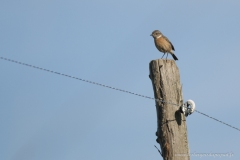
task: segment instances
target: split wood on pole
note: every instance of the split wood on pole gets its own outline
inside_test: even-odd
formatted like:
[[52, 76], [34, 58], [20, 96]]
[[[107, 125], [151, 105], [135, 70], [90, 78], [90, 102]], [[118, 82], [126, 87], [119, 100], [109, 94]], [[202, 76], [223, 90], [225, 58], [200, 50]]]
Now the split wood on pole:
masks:
[[[157, 60], [152, 60], [149, 65], [150, 73], [149, 77], [151, 79], [154, 92], [155, 99], [159, 99], [161, 101], [155, 101], [156, 105], [157, 119], [157, 130], [156, 134], [157, 138], [156, 140], [159, 144], [162, 152], [162, 156], [164, 160], [190, 160], [188, 143], [187, 132], [186, 119], [184, 115], [180, 113], [179, 108], [183, 103], [182, 89], [180, 81], [180, 76], [178, 68], [174, 60], [167, 60], [159, 59]], [[171, 104], [178, 104], [174, 105]]]

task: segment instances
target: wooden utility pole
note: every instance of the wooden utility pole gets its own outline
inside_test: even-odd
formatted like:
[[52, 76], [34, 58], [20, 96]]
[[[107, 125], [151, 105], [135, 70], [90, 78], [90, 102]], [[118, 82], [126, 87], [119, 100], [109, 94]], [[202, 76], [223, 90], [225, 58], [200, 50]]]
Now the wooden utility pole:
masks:
[[[155, 101], [156, 102], [157, 122], [157, 130], [156, 134], [157, 138], [156, 140], [160, 145], [162, 153], [161, 153], [164, 160], [190, 160], [188, 144], [187, 131], [186, 120], [185, 116], [178, 111], [180, 106], [183, 104], [182, 87], [181, 87], [179, 70], [174, 60], [169, 60], [157, 59], [159, 60], [154, 60], [150, 62], [149, 66], [150, 72], [149, 76], [152, 82], [154, 93], [155, 99], [160, 99]], [[172, 105], [176, 103], [178, 105]]]

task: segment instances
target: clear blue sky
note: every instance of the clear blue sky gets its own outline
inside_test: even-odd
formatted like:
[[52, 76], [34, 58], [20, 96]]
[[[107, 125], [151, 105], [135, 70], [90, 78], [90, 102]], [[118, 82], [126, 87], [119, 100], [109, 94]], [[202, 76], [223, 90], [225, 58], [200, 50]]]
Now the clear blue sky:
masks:
[[[101, 83], [152, 97], [153, 93], [151, 81], [148, 77], [149, 73], [149, 62], [154, 59], [161, 58], [162, 54], [154, 47], [153, 38], [149, 36], [153, 30], [158, 29], [169, 38], [175, 48], [175, 54], [180, 60], [176, 62], [180, 70], [183, 92], [185, 100], [191, 99], [195, 101], [198, 110], [239, 128], [240, 115], [240, 70], [240, 54], [239, 50], [240, 42], [240, 2], [236, 0], [203, 1], [166, 1], [156, 0], [140, 1], [136, 0], [110, 1], [84, 1], [34, 0], [11, 1], [1, 0], [0, 5], [0, 56]], [[155, 101], [93, 85], [87, 83], [8, 62], [0, 59], [0, 129], [0, 160], [7, 160], [105, 160], [160, 159], [160, 155], [154, 147], [157, 143], [155, 133], [157, 125], [156, 120]], [[187, 120], [189, 146], [191, 153], [234, 153], [233, 159], [240, 159], [239, 147], [240, 141], [239, 137], [240, 132], [194, 112]], [[192, 160], [202, 159], [193, 155]], [[205, 157], [205, 159], [215, 159], [212, 157]], [[231, 157], [222, 157], [223, 160]]]

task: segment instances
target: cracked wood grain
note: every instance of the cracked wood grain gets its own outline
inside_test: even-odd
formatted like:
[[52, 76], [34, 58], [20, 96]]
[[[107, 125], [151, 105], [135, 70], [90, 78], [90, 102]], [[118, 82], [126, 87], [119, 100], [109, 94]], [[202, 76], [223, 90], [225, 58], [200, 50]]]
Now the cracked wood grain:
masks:
[[[180, 76], [178, 67], [176, 65], [175, 61], [169, 60], [157, 59], [159, 60], [154, 60], [150, 62], [149, 66], [150, 72], [149, 76], [152, 82], [153, 90], [155, 99], [159, 99], [168, 102], [174, 103], [180, 106], [175, 106], [170, 104], [159, 101], [155, 101], [156, 105], [157, 119], [157, 130], [156, 134], [157, 138], [157, 141], [160, 145], [162, 151], [162, 155], [164, 160], [190, 160], [187, 133], [187, 129], [185, 116], [178, 111], [179, 107], [183, 104], [182, 87], [180, 81]], [[178, 156], [181, 154], [185, 154], [187, 156]]]

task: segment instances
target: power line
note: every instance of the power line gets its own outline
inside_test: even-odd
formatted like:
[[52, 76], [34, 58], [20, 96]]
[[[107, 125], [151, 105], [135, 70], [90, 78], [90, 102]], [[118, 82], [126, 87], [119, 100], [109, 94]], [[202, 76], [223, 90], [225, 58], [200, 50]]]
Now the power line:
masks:
[[[180, 107], [179, 105], [170, 102], [166, 102], [162, 100], [153, 98], [151, 97], [139, 94], [125, 90], [113, 87], [99, 83], [91, 81], [76, 77], [65, 74], [58, 72], [57, 72], [43, 68], [28, 64], [21, 62], [6, 58], [2, 57], [0, 57], [0, 59], [11, 62], [22, 65], [30, 67], [41, 70], [55, 74], [56, 74], [70, 78], [71, 78], [85, 82], [92, 84], [93, 84], [104, 87], [115, 90], [126, 93], [134, 95], [145, 98], [153, 100], [162, 102], [168, 104], [169, 104]], [[240, 129], [228, 124], [210, 116], [199, 111], [195, 110], [198, 113], [203, 115], [207, 117], [230, 127], [239, 131], [240, 131]]]
[[0, 59], [15, 63], [26, 66], [41, 70], [52, 73], [67, 77], [71, 78], [85, 82], [93, 84], [104, 87], [108, 88], [122, 92], [138, 96], [145, 98], [154, 100], [169, 104], [179, 106], [179, 105], [169, 102], [164, 102], [163, 100], [157, 99], [147, 96], [139, 94], [125, 90], [113, 87], [99, 83], [88, 80], [87, 80], [80, 78], [72, 76], [58, 72], [57, 72], [50, 70], [39, 67], [32, 65], [21, 62], [6, 58], [2, 57], [0, 57]]
[[196, 112], [205, 116], [216, 121], [228, 126], [239, 131], [240, 131], [240, 129], [228, 124], [217, 119], [210, 116], [199, 111], [195, 110]]

